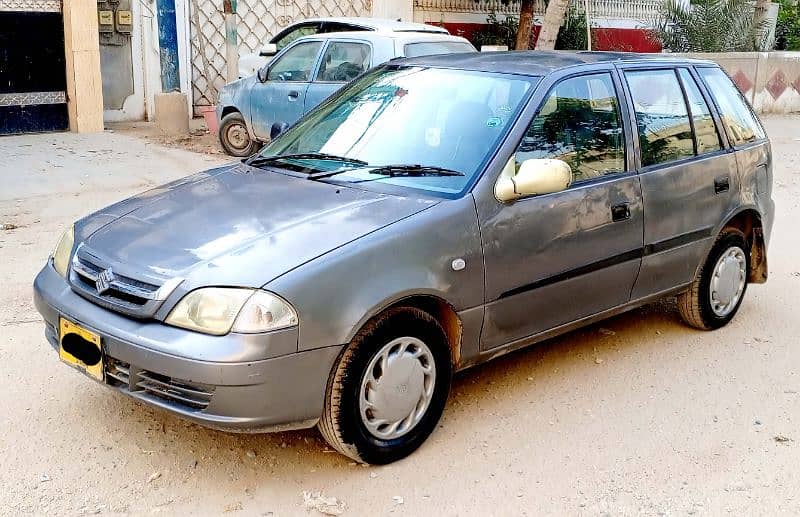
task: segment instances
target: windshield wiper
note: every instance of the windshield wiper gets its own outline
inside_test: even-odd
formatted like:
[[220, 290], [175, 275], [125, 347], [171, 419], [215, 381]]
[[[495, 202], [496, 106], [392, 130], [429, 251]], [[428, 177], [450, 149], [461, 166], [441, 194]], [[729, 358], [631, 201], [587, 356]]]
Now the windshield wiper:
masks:
[[254, 157], [244, 162], [248, 165], [253, 166], [263, 165], [289, 159], [310, 159], [332, 161], [336, 161], [344, 163], [367, 166], [367, 162], [362, 160], [318, 152], [307, 152], [305, 153], [299, 153], [264, 157], [260, 156]]
[[[400, 164], [396, 165], [383, 165], [365, 169], [369, 174], [382, 175], [394, 177], [399, 176], [419, 177], [422, 176], [465, 176], [462, 172], [435, 166], [422, 165], [416, 164]], [[317, 173], [309, 175], [309, 179], [314, 180], [326, 178], [340, 174], [352, 172], [352, 169], [343, 169], [334, 171]]]
[[458, 171], [436, 166], [413, 164], [404, 164], [400, 165], [387, 165], [375, 167], [368, 172], [375, 174], [391, 176], [464, 176], [464, 173]]

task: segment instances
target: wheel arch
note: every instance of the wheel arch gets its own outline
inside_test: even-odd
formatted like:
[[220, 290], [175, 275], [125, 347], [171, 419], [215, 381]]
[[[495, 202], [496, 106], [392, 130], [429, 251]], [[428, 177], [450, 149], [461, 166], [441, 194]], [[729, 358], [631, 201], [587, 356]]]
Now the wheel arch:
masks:
[[461, 361], [461, 348], [463, 332], [462, 322], [453, 305], [438, 295], [429, 293], [420, 293], [418, 294], [407, 294], [393, 299], [387, 300], [372, 309], [353, 328], [348, 337], [348, 343], [365, 326], [391, 309], [402, 307], [409, 307], [422, 310], [431, 315], [443, 328], [448, 342], [452, 366], [456, 369]]
[[754, 207], [743, 207], [726, 217], [725, 222], [717, 229], [716, 236], [728, 228], [733, 228], [742, 232], [746, 237], [750, 255], [750, 267], [748, 273], [748, 283], [765, 283], [768, 277], [768, 272], [766, 246], [762, 217], [758, 210]]

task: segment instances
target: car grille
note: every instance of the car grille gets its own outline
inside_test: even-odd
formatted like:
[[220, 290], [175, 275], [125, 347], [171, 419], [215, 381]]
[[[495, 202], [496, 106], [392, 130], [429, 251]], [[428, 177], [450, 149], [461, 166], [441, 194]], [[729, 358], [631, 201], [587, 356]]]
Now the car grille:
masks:
[[127, 363], [108, 357], [106, 367], [106, 379], [109, 384], [130, 392], [142, 392], [190, 410], [204, 410], [209, 404], [214, 393], [214, 387], [173, 378], [146, 370], [137, 368]]
[[70, 269], [70, 282], [73, 290], [82, 296], [97, 304], [124, 314], [139, 318], [151, 318], [161, 305], [166, 297], [180, 283], [180, 279], [174, 279], [170, 281], [142, 280], [114, 272], [113, 278], [108, 284], [108, 288], [101, 293], [98, 289], [98, 278], [100, 274], [111, 266], [95, 256], [82, 246], [75, 252]]

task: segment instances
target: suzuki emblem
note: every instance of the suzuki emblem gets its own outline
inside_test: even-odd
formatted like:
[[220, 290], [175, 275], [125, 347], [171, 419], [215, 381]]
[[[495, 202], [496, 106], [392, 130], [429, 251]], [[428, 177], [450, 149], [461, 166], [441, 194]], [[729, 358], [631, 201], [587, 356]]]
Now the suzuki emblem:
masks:
[[96, 280], [96, 289], [98, 294], [101, 295], [110, 289], [111, 285], [115, 278], [112, 269], [108, 268], [99, 273]]

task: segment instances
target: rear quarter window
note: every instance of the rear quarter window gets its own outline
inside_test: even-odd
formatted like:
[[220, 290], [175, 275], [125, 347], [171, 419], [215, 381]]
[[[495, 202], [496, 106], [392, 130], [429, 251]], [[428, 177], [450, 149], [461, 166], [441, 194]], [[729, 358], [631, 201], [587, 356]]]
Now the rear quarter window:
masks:
[[733, 145], [739, 145], [763, 139], [766, 135], [761, 125], [742, 95], [730, 78], [720, 68], [698, 68], [697, 70], [711, 94], [718, 109], [727, 134]]
[[404, 51], [405, 57], [413, 57], [442, 54], [455, 53], [475, 52], [475, 49], [469, 43], [456, 41], [445, 41], [439, 42], [433, 41], [431, 42], [425, 42], [409, 43], [404, 46]]

